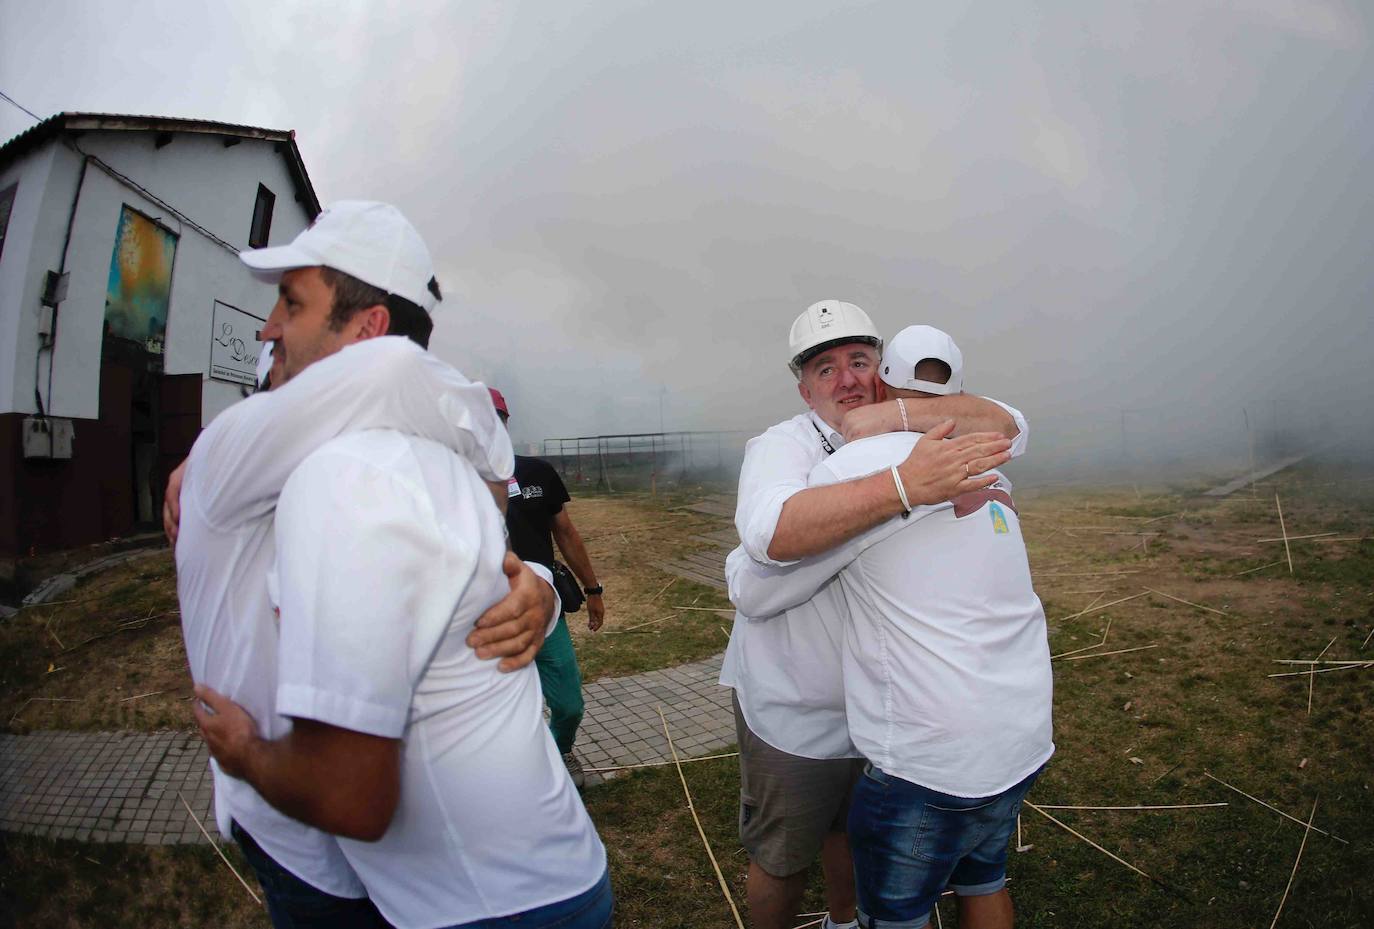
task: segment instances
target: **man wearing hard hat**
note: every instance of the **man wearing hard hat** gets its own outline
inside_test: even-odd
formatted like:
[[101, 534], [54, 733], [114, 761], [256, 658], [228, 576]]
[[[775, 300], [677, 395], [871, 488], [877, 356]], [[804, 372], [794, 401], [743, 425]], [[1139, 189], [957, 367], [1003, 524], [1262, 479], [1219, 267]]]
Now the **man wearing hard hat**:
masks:
[[[782, 568], [759, 565], [737, 549], [727, 566], [731, 598], [752, 617], [770, 617], [800, 602], [824, 603], [844, 618], [843, 683], [848, 733], [869, 764], [855, 787], [848, 824], [858, 886], [861, 925], [917, 927], [927, 925], [938, 896], [948, 887], [957, 895], [961, 928], [1010, 929], [1014, 916], [1005, 885], [1007, 843], [1023, 797], [1052, 753], [1052, 681], [1043, 608], [1035, 595], [1010, 484], [1004, 481], [933, 506], [914, 505], [897, 517], [819, 557]], [[948, 334], [928, 326], [910, 326], [886, 345], [879, 372], [888, 396], [903, 398], [903, 406], [934, 396], [958, 395], [962, 387], [963, 356]], [[816, 465], [809, 478], [812, 485], [832, 484], [854, 476], [889, 473], [924, 437], [896, 431], [849, 442]]]
[[[883, 341], [865, 311], [851, 303], [828, 299], [812, 305], [794, 321], [789, 338], [789, 364], [808, 409], [748, 442], [740, 478], [736, 522], [742, 545], [735, 556], [777, 566], [825, 553], [917, 505], [938, 503], [994, 483], [998, 475], [987, 474], [1024, 448], [1026, 425], [1019, 413], [992, 400], [962, 394], [879, 404], [878, 363]], [[819, 854], [825, 875], [828, 910], [823, 929], [856, 925], [853, 868], [845, 832], [850, 790], [862, 763], [846, 728], [841, 663], [841, 610], [829, 585], [809, 601], [768, 620], [755, 620], [737, 612], [719, 682], [733, 688], [741, 771], [740, 839], [750, 856], [747, 888], [752, 922], [761, 929], [792, 925], [810, 865]], [[926, 440], [890, 471], [824, 487], [806, 487], [811, 470], [847, 441], [864, 435], [903, 430], [924, 432]]]

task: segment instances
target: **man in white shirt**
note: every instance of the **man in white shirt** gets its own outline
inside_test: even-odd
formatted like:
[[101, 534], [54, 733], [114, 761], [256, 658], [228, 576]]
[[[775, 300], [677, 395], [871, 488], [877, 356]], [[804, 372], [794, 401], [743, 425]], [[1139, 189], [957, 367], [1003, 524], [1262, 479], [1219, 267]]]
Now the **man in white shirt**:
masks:
[[[271, 326], [279, 339], [274, 392], [258, 394], [226, 411], [208, 427], [169, 487], [164, 514], [176, 550], [184, 632], [193, 678], [241, 700], [263, 724], [263, 735], [277, 736], [291, 729], [291, 721], [274, 711], [279, 641], [265, 582], [274, 558], [272, 515], [279, 492], [296, 466], [326, 441], [344, 433], [387, 425], [434, 440], [470, 460], [481, 474], [498, 483], [511, 467], [510, 445], [481, 384], [473, 384], [416, 345], [427, 341], [431, 301], [427, 275], [410, 288], [412, 300], [388, 292], [381, 297], [386, 321], [371, 311], [367, 330], [342, 326], [327, 346], [296, 324], [285, 338], [282, 325]], [[214, 764], [217, 823], [224, 835], [234, 835], [257, 872], [276, 926], [371, 926], [384, 924], [334, 838], [278, 812], [245, 782], [228, 776]], [[483, 618], [486, 629], [470, 640], [481, 656], [507, 655], [505, 666], [531, 659], [547, 617], [558, 612], [550, 586], [511, 558], [512, 594]], [[316, 240], [360, 218], [424, 245], [398, 212], [381, 204], [343, 204], [323, 213], [312, 232]], [[328, 315], [376, 302], [375, 288], [333, 269], [323, 305]], [[298, 312], [305, 298], [319, 295], [322, 268], [282, 284], [278, 311]], [[411, 337], [370, 338], [383, 332], [402, 333]]]
[[[775, 566], [829, 550], [901, 512], [904, 500], [931, 504], [984, 486], [997, 478], [981, 474], [1007, 461], [1014, 443], [1024, 446], [1025, 424], [1018, 413], [984, 398], [960, 395], [906, 403], [878, 403], [877, 362], [882, 340], [862, 308], [837, 300], [825, 300], [811, 306], [794, 321], [789, 340], [789, 363], [809, 411], [776, 425], [748, 443], [741, 471], [736, 521], [742, 544], [739, 556]], [[748, 891], [751, 919], [760, 929], [789, 926], [803, 892], [807, 870], [819, 853], [827, 880], [828, 926], [854, 925], [853, 872], [844, 831], [850, 788], [860, 766], [846, 729], [840, 664], [842, 608], [825, 591], [775, 619], [759, 620], [738, 611], [722, 669], [720, 684], [734, 688], [741, 771], [740, 839], [749, 854]], [[825, 487], [806, 487], [811, 468], [856, 435], [906, 428], [925, 431], [936, 438], [958, 433], [952, 441], [922, 443], [893, 472]]]
[[[1004, 887], [1007, 843], [1023, 797], [1054, 750], [1051, 735], [1052, 682], [1043, 609], [1035, 595], [1009, 484], [1003, 480], [933, 506], [917, 506], [824, 556], [784, 568], [765, 567], [733, 555], [730, 590], [739, 607], [766, 616], [834, 589], [831, 577], [839, 570], [840, 603], [849, 609], [844, 631], [844, 692], [849, 734], [870, 764], [855, 790], [848, 828], [857, 872], [860, 926], [921, 929], [946, 885], [959, 895], [960, 925], [978, 929], [1010, 929], [1013, 909]], [[880, 378], [900, 401], [958, 394], [962, 384], [962, 356], [946, 333], [918, 325], [901, 331], [886, 348]], [[813, 468], [810, 483], [825, 486], [864, 475], [890, 473], [926, 438], [895, 432], [852, 442]]]

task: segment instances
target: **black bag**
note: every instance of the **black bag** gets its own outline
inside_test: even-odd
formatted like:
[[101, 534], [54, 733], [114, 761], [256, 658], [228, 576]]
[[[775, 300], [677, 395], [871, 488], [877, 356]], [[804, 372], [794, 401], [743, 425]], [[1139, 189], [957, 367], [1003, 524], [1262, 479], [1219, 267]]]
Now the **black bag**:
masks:
[[585, 597], [579, 584], [572, 572], [567, 566], [555, 560], [552, 569], [555, 589], [561, 601], [563, 612], [567, 614], [578, 612], [585, 601]]

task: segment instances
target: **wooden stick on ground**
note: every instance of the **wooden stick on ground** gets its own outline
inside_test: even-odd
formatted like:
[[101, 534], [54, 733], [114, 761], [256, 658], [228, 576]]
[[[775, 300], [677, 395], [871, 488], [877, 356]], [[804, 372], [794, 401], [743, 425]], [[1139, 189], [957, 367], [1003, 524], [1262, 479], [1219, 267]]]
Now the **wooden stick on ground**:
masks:
[[1151, 644], [1149, 645], [1097, 653], [1076, 655], [1061, 660], [1069, 661], [1082, 660], [1145, 650], [1156, 648], [1159, 644]]
[[730, 633], [722, 626], [717, 626], [728, 641], [731, 637]]
[[1055, 622], [1061, 622], [1076, 618], [1103, 610], [1116, 605], [1148, 595], [1149, 590], [1142, 590], [1142, 592], [1104, 604], [1086, 609], [1077, 614], [1057, 620]]
[[1270, 929], [1274, 929], [1276, 926], [1296, 875], [1308, 837], [1312, 829], [1312, 823], [1318, 803], [1315, 799], [1313, 805], [1293, 868], [1282, 898], [1274, 916]]
[[613, 630], [607, 630], [604, 634], [622, 634], [642, 628], [664, 622], [681, 614], [676, 612], [659, 619], [645, 622], [621, 629]]
[[677, 610], [722, 613], [733, 615], [736, 611], [732, 608], [715, 608], [691, 606], [673, 606], [672, 609]]
[[182, 794], [179, 790], [177, 795], [186, 810], [201, 832], [214, 849], [222, 861], [258, 905], [263, 906], [262, 901], [239, 873], [207, 831], [201, 821], [196, 815]]
[[[642, 763], [600, 767], [587, 767], [582, 770], [591, 773], [600, 773], [623, 770], [645, 768], [674, 764], [673, 760], [657, 762]], [[732, 752], [685, 759], [683, 763], [689, 763], [734, 757], [738, 756], [739, 752]]]
[[678, 578], [673, 576], [650, 600], [649, 603], [651, 605], [664, 593], [677, 582]]
[[[1203, 774], [1210, 779], [1215, 781], [1278, 814], [1300, 825], [1304, 825], [1303, 821], [1267, 803], [1212, 775], [1204, 769]], [[1309, 827], [1314, 831], [1320, 833], [1344, 844], [1350, 844], [1347, 840], [1319, 828]]]
[[1369, 634], [1367, 635], [1365, 640], [1362, 642], [1361, 649], [1367, 646], [1371, 638], [1374, 637], [1374, 627], [1372, 627]]
[[157, 691], [153, 692], [148, 692], [121, 699], [119, 702], [128, 702], [155, 695], [165, 693], [165, 691]]
[[1294, 541], [1318, 539], [1336, 535], [1338, 534], [1333, 531], [1306, 535], [1266, 538], [1255, 541], [1258, 543], [1272, 543], [1284, 541], [1290, 542]]
[[1098, 596], [1082, 610], [1075, 614], [1065, 617], [1057, 622], [1066, 622], [1077, 618], [1083, 615], [1099, 603], [1107, 593], [1105, 590], [1098, 593]]
[[1354, 664], [1347, 664], [1304, 671], [1276, 673], [1266, 676], [1270, 678], [1276, 678], [1294, 676], [1312, 675], [1339, 671], [1365, 669], [1374, 667], [1374, 662]]
[[[1309, 690], [1307, 708], [1307, 715], [1310, 717], [1312, 710], [1313, 697], [1314, 693], [1315, 674], [1309, 676]], [[1318, 655], [1314, 661], [1314, 663], [1321, 660], [1324, 655], [1334, 643], [1337, 637], [1333, 637]]]
[[1289, 543], [1286, 528], [1283, 517], [1278, 493], [1276, 491], [1275, 496], [1276, 506], [1280, 520], [1282, 536], [1290, 575], [1294, 574]]
[[720, 886], [736, 922], [738, 929], [745, 929], [745, 926], [708, 841], [695, 809], [694, 805], [662, 707], [658, 706], [658, 710], [662, 723], [664, 732], [686, 797], [687, 805], [714, 870]]
[[1111, 624], [1111, 619], [1109, 616], [1107, 624], [1104, 628], [1099, 642], [1092, 645], [1082, 647], [1057, 654], [1051, 656], [1051, 660], [1083, 652], [1102, 647], [1106, 643]]
[[1155, 594], [1187, 605], [1223, 616], [1229, 616], [1226, 612], [1192, 602], [1154, 589], [1146, 588], [1147, 592]]
[[1048, 819], [1053, 823], [1129, 869], [1151, 881], [1162, 885], [1162, 882], [1104, 848], [1100, 845], [1068, 826], [1045, 811], [1040, 807], [1028, 801], [1023, 801], [1024, 805], [1029, 807]]
[[1260, 571], [1271, 567], [1283, 564], [1283, 560], [1279, 560], [1256, 567], [1245, 570], [1232, 575], [1230, 577], [1237, 577]]
[[25, 700], [10, 718], [9, 723], [12, 723], [29, 704], [33, 702], [78, 702], [76, 698], [56, 698], [30, 697]]
[[1055, 805], [1044, 804], [1040, 809], [1057, 810], [1102, 811], [1139, 811], [1172, 810], [1226, 807], [1230, 805], [1224, 802], [1172, 805], [1099, 806]]

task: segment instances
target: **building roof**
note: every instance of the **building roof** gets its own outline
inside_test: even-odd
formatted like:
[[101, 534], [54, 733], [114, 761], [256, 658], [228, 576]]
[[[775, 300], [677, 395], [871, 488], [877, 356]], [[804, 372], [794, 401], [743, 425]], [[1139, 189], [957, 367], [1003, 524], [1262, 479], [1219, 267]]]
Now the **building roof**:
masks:
[[294, 130], [277, 130], [205, 120], [135, 115], [101, 114], [62, 112], [44, 120], [0, 146], [0, 169], [34, 148], [61, 136], [76, 137], [87, 131], [141, 131], [169, 135], [179, 133], [193, 133], [223, 137], [227, 147], [243, 139], [252, 139], [272, 142], [277, 152], [285, 158], [295, 189], [296, 197], [312, 220], [320, 212], [321, 207], [296, 143]]

